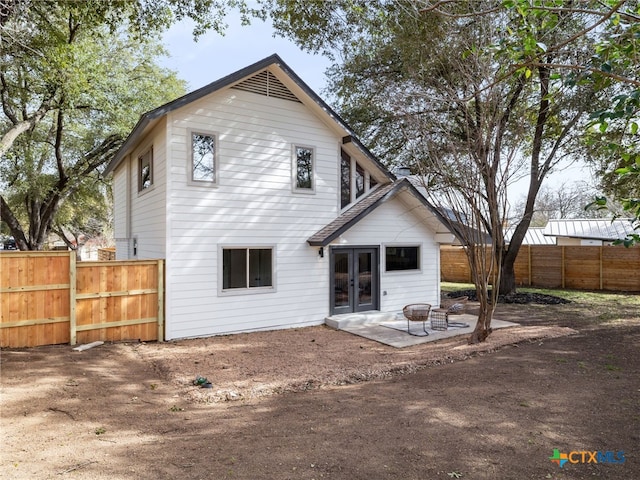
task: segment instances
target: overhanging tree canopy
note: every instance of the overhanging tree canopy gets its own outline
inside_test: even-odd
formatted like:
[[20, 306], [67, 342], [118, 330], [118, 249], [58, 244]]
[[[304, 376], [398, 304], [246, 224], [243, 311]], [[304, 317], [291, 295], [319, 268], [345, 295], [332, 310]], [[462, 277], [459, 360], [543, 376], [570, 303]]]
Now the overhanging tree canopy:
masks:
[[[612, 32], [610, 26], [626, 2], [588, 2], [566, 6], [560, 2], [498, 1], [364, 1], [306, 2], [266, 0], [279, 31], [310, 51], [339, 52], [342, 61], [331, 69], [331, 89], [337, 98], [339, 112], [373, 145], [373, 150], [389, 164], [410, 164], [415, 172], [445, 183], [439, 185], [457, 199], [467, 194], [457, 180], [475, 171], [482, 180], [470, 202], [483, 202], [483, 208], [474, 208], [484, 230], [491, 235], [495, 259], [500, 260], [500, 289], [503, 294], [515, 290], [514, 263], [532, 217], [536, 197], [546, 178], [561, 161], [589, 154], [584, 139], [591, 112], [607, 104], [616, 87], [616, 71], [598, 75], [592, 62], [598, 43]], [[506, 184], [523, 175], [530, 178], [523, 216], [518, 220], [508, 245], [504, 240]]]
[[[97, 185], [101, 168], [118, 148], [140, 114], [183, 93], [185, 85], [173, 73], [159, 68], [155, 61], [162, 53], [158, 33], [175, 21], [188, 17], [195, 21], [194, 37], [210, 29], [224, 31], [223, 18], [230, 8], [238, 9], [246, 21], [249, 10], [244, 0], [169, 0], [162, 2], [142, 2], [135, 0], [87, 0], [41, 1], [10, 0], [0, 3], [0, 100], [3, 108], [0, 117], [0, 208], [2, 219], [14, 237], [20, 249], [41, 249], [60, 208], [67, 202], [88, 205], [100, 205], [100, 189], [89, 189], [86, 185]], [[68, 213], [74, 210], [67, 205], [66, 213], [58, 219], [79, 217]], [[96, 195], [93, 202], [86, 196]]]

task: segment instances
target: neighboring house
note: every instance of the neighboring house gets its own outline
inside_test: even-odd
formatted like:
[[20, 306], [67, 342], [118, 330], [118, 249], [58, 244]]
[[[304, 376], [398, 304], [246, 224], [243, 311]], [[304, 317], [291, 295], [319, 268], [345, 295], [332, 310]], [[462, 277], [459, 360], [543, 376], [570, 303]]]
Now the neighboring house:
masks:
[[276, 54], [143, 115], [106, 170], [114, 176], [116, 259], [166, 258], [166, 339], [170, 339], [322, 324], [328, 315], [374, 310], [397, 312], [406, 304], [417, 302], [440, 303], [439, 243], [452, 240], [437, 213], [407, 179], [397, 179], [359, 142], [349, 128]]
[[[522, 245], [556, 245], [556, 238], [552, 236], [545, 235], [545, 227], [530, 227], [527, 231], [523, 240]], [[505, 232], [505, 239], [506, 243], [509, 243], [516, 227], [509, 227]]]
[[576, 246], [592, 246], [609, 245], [616, 240], [623, 239], [629, 234], [634, 233], [632, 220], [628, 219], [561, 219], [557, 220], [550, 220], [544, 230], [544, 236], [556, 237], [557, 241], [557, 245]]

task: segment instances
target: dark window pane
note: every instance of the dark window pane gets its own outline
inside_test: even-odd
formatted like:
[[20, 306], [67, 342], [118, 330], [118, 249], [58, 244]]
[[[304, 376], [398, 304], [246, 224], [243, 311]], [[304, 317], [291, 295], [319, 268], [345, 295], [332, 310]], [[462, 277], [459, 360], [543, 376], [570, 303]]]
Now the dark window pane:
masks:
[[272, 286], [272, 249], [249, 249], [249, 287], [259, 287]]
[[197, 181], [202, 181], [215, 182], [215, 140], [214, 136], [195, 133], [192, 136], [192, 157], [193, 161], [192, 180]]
[[386, 271], [411, 270], [415, 270], [419, 269], [419, 247], [386, 247], [385, 253], [386, 261]]
[[313, 189], [313, 150], [308, 148], [300, 147], [295, 147], [296, 155], [296, 188], [301, 189]]
[[152, 160], [152, 151], [150, 150], [139, 158], [139, 183], [138, 187], [139, 191], [149, 188], [153, 183]]
[[351, 201], [350, 195], [351, 187], [351, 161], [349, 156], [343, 151], [341, 161], [341, 208], [346, 207]]
[[246, 266], [247, 254], [247, 249], [223, 249], [223, 289], [242, 288], [247, 288], [246, 278], [247, 272]]
[[365, 174], [364, 169], [360, 165], [356, 163], [355, 187], [356, 189], [356, 198], [359, 198], [365, 191]]
[[147, 164], [142, 166], [141, 177], [141, 181], [142, 189], [149, 188], [151, 185], [151, 173], [150, 166], [151, 165]]

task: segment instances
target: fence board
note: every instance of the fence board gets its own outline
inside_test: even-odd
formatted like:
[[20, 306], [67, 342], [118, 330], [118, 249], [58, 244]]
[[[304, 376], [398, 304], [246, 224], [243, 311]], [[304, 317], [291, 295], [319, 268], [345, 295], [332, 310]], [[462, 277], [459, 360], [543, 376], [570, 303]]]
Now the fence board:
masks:
[[607, 266], [603, 270], [603, 289], [608, 290], [612, 290], [635, 291], [640, 290], [640, 247], [629, 248], [611, 247], [604, 247], [602, 254], [602, 264]]
[[[68, 292], [69, 288], [69, 252], [41, 252], [24, 255], [20, 252], [1, 252], [0, 257], [0, 293], [2, 297], [0, 315], [0, 346], [26, 346], [65, 343], [69, 343], [69, 330], [68, 326], [69, 310]], [[2, 324], [16, 325], [16, 321], [19, 326], [6, 326]]]
[[1, 252], [0, 257], [0, 347], [26, 347], [77, 342], [137, 340], [150, 341], [163, 338], [163, 310], [164, 306], [163, 275], [163, 261], [89, 262], [76, 263], [74, 254], [67, 252]]
[[78, 342], [87, 343], [98, 340], [108, 341], [137, 340], [148, 341], [157, 339], [157, 327], [158, 291], [157, 277], [158, 261], [121, 262], [110, 261], [108, 262], [90, 262], [78, 264], [78, 287], [76, 295], [78, 308], [77, 317], [77, 330]]
[[[627, 248], [620, 246], [522, 246], [514, 266], [517, 284], [545, 288], [565, 288], [591, 290], [628, 291], [640, 292], [640, 247]], [[469, 269], [465, 254], [461, 247], [441, 247], [441, 280], [453, 282], [469, 282]]]

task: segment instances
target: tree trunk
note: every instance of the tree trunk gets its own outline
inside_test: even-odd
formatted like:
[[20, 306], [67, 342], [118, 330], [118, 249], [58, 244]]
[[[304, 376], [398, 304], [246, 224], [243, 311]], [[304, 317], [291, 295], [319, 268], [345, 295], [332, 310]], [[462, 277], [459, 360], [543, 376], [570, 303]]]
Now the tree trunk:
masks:
[[516, 280], [514, 263], [513, 259], [508, 261], [506, 256], [503, 260], [502, 269], [500, 278], [499, 289], [499, 295], [505, 295], [516, 292]]
[[491, 325], [492, 315], [492, 309], [486, 309], [481, 306], [476, 326], [468, 341], [469, 344], [477, 344], [485, 341], [486, 339], [492, 331]]

